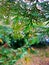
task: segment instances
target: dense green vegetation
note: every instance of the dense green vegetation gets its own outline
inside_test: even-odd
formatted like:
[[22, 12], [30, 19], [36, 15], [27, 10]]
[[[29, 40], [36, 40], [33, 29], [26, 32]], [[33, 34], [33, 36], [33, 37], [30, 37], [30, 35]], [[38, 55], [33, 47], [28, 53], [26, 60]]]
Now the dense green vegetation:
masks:
[[[40, 3], [38, 2], [32, 4], [32, 6], [30, 2], [30, 5], [22, 1], [23, 0], [17, 1], [5, 0], [1, 0], [0, 3], [0, 20], [2, 24], [2, 26], [0, 23], [0, 30], [1, 28], [0, 33], [1, 35], [0, 36], [3, 35], [5, 42], [7, 42], [9, 45], [11, 43], [9, 35], [11, 34], [11, 36], [15, 39], [19, 39], [24, 38], [27, 45], [29, 44], [30, 45], [35, 43], [36, 41], [36, 43], [40, 42], [40, 39], [42, 36], [45, 37], [43, 36], [48, 34], [49, 35], [48, 31], [49, 33], [48, 29], [49, 27], [46, 27], [46, 24], [48, 24], [49, 20], [49, 9], [48, 11], [49, 7], [47, 6], [49, 6], [48, 2]], [[39, 9], [36, 5], [38, 4], [40, 6], [41, 6], [41, 11], [40, 9], [40, 8]], [[46, 23], [45, 25], [44, 22], [46, 22]], [[38, 34], [39, 32], [39, 36]], [[33, 38], [34, 36], [34, 40]]]
[[[45, 39], [46, 36], [49, 36], [49, 3], [47, 2], [43, 2], [41, 3], [37, 2], [35, 3], [31, 1], [30, 3], [23, 2], [22, 0], [17, 1], [15, 0], [0, 0], [0, 47], [2, 47], [3, 48], [0, 52], [2, 55], [2, 51], [4, 51], [5, 51], [4, 47], [5, 49], [5, 47], [10, 48], [17, 49], [18, 50], [20, 48], [22, 52], [22, 48], [23, 50], [23, 51], [22, 56], [23, 54], [23, 53], [27, 53], [26, 50], [26, 49], [32, 45], [35, 45], [33, 44], [38, 45], [41, 41], [41, 43], [46, 44]], [[5, 55], [11, 52], [7, 50], [6, 51], [5, 54]], [[12, 60], [12, 63], [16, 61], [15, 59], [13, 62]], [[4, 52], [3, 53], [3, 55], [4, 57]], [[15, 56], [14, 58], [16, 59]], [[41, 6], [41, 10], [40, 8]], [[10, 60], [9, 62], [11, 62]], [[10, 65], [12, 65], [11, 63]], [[4, 58], [3, 59], [4, 61]]]

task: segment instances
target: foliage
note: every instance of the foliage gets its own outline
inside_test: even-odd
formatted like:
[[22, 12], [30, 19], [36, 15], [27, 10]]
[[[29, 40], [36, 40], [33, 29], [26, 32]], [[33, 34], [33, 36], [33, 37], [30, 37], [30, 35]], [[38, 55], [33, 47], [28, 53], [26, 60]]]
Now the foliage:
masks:
[[[45, 37], [47, 34], [49, 37], [49, 25], [48, 27], [49, 21], [49, 3], [48, 2], [44, 2], [40, 3], [38, 2], [34, 3], [33, 1], [33, 4], [32, 2], [32, 0], [29, 4], [25, 2], [24, 2], [21, 0], [0, 0], [0, 44], [4, 44], [6, 43], [10, 46], [11, 46], [15, 49], [16, 46], [17, 48], [16, 49], [18, 50], [14, 50], [10, 48], [11, 49], [4, 48], [4, 45], [3, 45], [1, 50], [0, 51], [0, 58], [1, 56], [0, 60], [0, 64], [2, 65], [6, 63], [5, 61], [7, 61], [7, 64], [5, 65], [14, 65], [12, 64], [16, 62], [16, 60], [18, 60], [20, 58], [24, 57], [25, 54], [27, 54], [26, 49], [32, 45], [32, 44], [35, 45], [33, 44], [37, 44], [42, 40], [43, 41], [44, 40], [43, 37]], [[33, 49], [33, 52], [31, 48], [31, 53], [37, 53], [34, 51]], [[40, 8], [38, 9], [37, 5], [41, 7], [41, 11]], [[21, 48], [22, 49], [19, 48], [20, 46]], [[22, 42], [23, 39], [23, 44]], [[32, 3], [32, 4], [32, 6], [31, 4]], [[2, 42], [3, 40], [3, 43]]]
[[[12, 33], [12, 29], [8, 27], [0, 25], [0, 39], [2, 39], [4, 45], [6, 42], [9, 46], [10, 45], [10, 41], [9, 34]], [[0, 44], [1, 44], [1, 43], [0, 42]]]
[[[30, 5], [25, 2], [23, 2], [22, 0], [18, 1], [13, 0], [15, 1], [7, 0], [4, 0], [0, 1], [0, 20], [2, 24], [6, 26], [7, 23], [7, 26], [10, 25], [10, 28], [9, 27], [7, 28], [12, 29], [13, 30], [11, 34], [15, 39], [25, 38], [25, 39], [27, 43], [25, 43], [30, 45], [29, 39], [32, 39], [30, 40], [33, 45], [36, 41], [37, 43], [37, 39], [39, 42], [38, 38], [42, 35], [43, 35], [44, 31], [45, 32], [44, 36], [46, 33], [47, 32], [49, 32], [47, 27], [45, 30], [45, 28], [44, 21], [47, 21], [47, 19], [49, 23], [49, 11], [48, 8], [49, 10], [48, 6], [49, 6], [48, 2], [38, 3], [40, 2], [33, 3], [32, 6], [30, 2]], [[6, 27], [3, 27], [4, 30], [1, 30], [0, 32], [3, 32], [1, 33], [5, 35], [5, 39], [6, 41], [9, 40], [8, 34], [10, 33]], [[41, 10], [36, 7], [37, 4], [43, 8]], [[26, 34], [29, 33], [29, 34], [27, 37]], [[40, 33], [40, 35], [37, 35], [37, 33]], [[33, 37], [36, 39], [31, 38]], [[9, 42], [10, 41], [6, 42], [9, 43]]]
[[6, 65], [13, 65], [16, 61], [17, 63], [17, 60], [23, 57], [24, 57], [24, 55], [28, 54], [25, 48], [23, 48], [16, 50], [16, 51], [10, 48], [8, 48], [0, 47], [0, 63], [1, 65], [5, 65], [6, 62]]

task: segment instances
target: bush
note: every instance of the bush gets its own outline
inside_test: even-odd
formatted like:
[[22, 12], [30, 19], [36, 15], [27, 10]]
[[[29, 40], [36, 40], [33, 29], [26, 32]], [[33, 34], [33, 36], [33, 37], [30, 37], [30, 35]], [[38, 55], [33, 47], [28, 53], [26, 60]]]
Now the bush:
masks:
[[[23, 0], [19, 1], [17, 1], [13, 0], [15, 1], [7, 0], [3, 0], [1, 1], [0, 2], [1, 3], [0, 6], [1, 4], [0, 9], [0, 21], [2, 21], [3, 26], [0, 26], [1, 30], [0, 31], [1, 34], [3, 34], [4, 39], [6, 43], [8, 43], [9, 46], [11, 44], [9, 43], [14, 44], [12, 43], [11, 42], [10, 37], [9, 39], [9, 34], [11, 34], [13, 38], [20, 41], [20, 40], [24, 38], [25, 40], [26, 46], [30, 45], [35, 44], [36, 41], [36, 45], [40, 40], [38, 39], [42, 38], [40, 37], [48, 34], [49, 35], [48, 31], [49, 33], [49, 27], [46, 27], [44, 26], [49, 23], [49, 18], [48, 20], [49, 16], [49, 15], [48, 11], [49, 13], [48, 9], [48, 4], [49, 6], [48, 2], [39, 3], [39, 2], [34, 3], [34, 1], [32, 5], [30, 3], [30, 5], [25, 2], [21, 1]], [[41, 10], [37, 8], [36, 4], [37, 6], [37, 4], [43, 8]], [[28, 33], [29, 33], [27, 37], [26, 34]], [[45, 25], [45, 21], [46, 23]], [[39, 34], [40, 32], [40, 36]]]

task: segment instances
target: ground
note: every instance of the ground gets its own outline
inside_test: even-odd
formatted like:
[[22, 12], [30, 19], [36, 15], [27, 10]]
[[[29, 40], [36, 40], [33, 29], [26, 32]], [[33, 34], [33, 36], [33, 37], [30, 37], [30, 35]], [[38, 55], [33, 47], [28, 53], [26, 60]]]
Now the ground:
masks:
[[37, 48], [35, 49], [39, 52], [36, 54], [28, 53], [28, 55], [27, 55], [23, 58], [18, 60], [15, 65], [49, 65], [49, 47], [47, 48], [43, 48], [37, 49]]

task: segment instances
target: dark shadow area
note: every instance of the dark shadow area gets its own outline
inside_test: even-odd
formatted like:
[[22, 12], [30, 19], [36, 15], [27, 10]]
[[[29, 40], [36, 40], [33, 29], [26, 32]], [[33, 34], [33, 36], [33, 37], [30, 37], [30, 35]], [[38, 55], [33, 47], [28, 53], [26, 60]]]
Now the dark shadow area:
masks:
[[47, 48], [48, 45], [49, 47], [49, 43], [45, 42], [46, 43], [43, 42], [42, 44], [41, 42], [37, 44], [35, 42], [35, 44], [30, 46], [30, 47], [39, 48]]
[[10, 44], [13, 49], [16, 49], [21, 47], [25, 45], [25, 43], [24, 38], [19, 39], [13, 40], [12, 38], [11, 43], [12, 44]]

